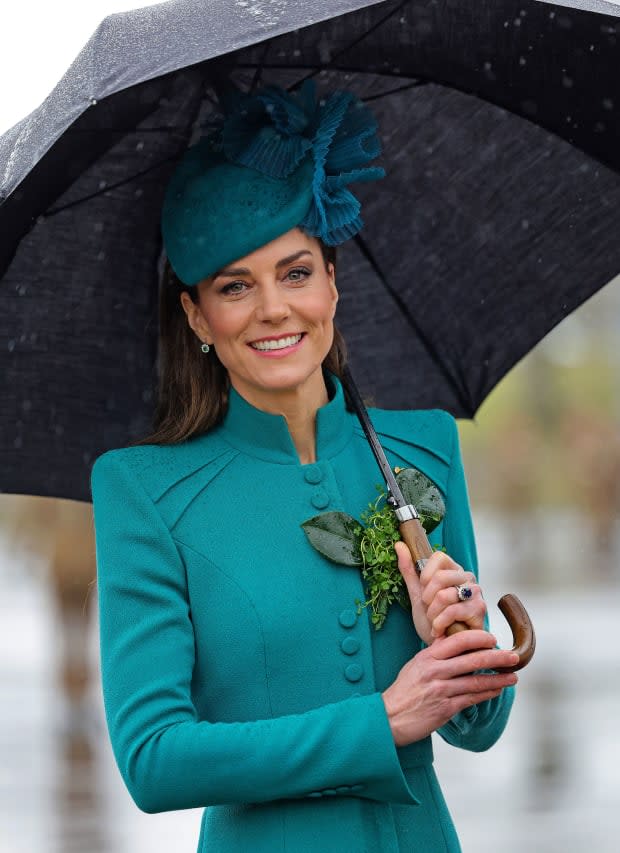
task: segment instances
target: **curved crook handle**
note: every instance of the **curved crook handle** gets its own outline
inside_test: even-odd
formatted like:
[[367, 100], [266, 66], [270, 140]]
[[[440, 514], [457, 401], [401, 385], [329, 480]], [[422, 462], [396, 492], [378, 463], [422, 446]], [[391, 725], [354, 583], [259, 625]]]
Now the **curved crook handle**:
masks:
[[[536, 643], [534, 629], [528, 613], [518, 598], [513, 594], [506, 594], [498, 601], [498, 607], [506, 619], [511, 629], [513, 638], [513, 649], [519, 656], [519, 662], [513, 666], [504, 668], [497, 671], [508, 672], [514, 672], [526, 666], [534, 655]], [[433, 552], [421, 523], [417, 519], [404, 521], [399, 526], [401, 536], [409, 548], [417, 571], [420, 572]], [[446, 634], [451, 635], [463, 630], [468, 630], [468, 626], [461, 622], [455, 622], [447, 629]]]
[[[497, 672], [514, 672], [523, 668], [529, 663], [535, 653], [536, 641], [534, 628], [528, 613], [518, 597], [513, 594], [506, 594], [498, 601], [498, 607], [508, 622], [513, 638], [513, 651], [519, 655], [519, 662], [511, 667], [499, 668]], [[456, 622], [447, 629], [446, 634], [451, 635], [462, 630], [467, 630], [468, 626], [460, 622]]]
[[514, 672], [526, 666], [533, 657], [536, 646], [536, 641], [534, 628], [528, 613], [523, 605], [515, 594], [505, 594], [498, 602], [498, 607], [506, 619], [511, 629], [513, 638], [513, 649], [519, 656], [519, 662], [513, 666], [504, 668], [498, 671], [507, 672]]

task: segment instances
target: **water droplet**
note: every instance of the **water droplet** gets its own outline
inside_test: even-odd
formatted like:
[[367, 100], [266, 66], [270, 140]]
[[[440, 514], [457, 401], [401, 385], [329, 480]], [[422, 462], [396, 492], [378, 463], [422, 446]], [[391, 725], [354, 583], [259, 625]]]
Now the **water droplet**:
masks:
[[136, 144], [135, 149], [137, 151], [142, 151], [144, 148], [144, 142], [142, 141], [140, 141]]
[[102, 261], [105, 259], [106, 255], [104, 251], [100, 251], [97, 255], [95, 260]]
[[522, 219], [521, 222], [521, 226], [523, 230], [525, 230], [529, 229], [530, 223], [528, 219]]
[[604, 109], [609, 110], [613, 110], [614, 104], [613, 100], [610, 98], [604, 98], [602, 101], [602, 105]]
[[89, 100], [91, 106], [93, 106], [97, 105], [98, 102], [96, 98], [92, 97]]
[[525, 66], [527, 62], [526, 58], [522, 56], [520, 56], [519, 59], [519, 65], [521, 66]]
[[101, 190], [105, 189], [107, 185], [107, 183], [105, 180], [101, 180], [98, 185], [98, 189]]
[[14, 339], [10, 339], [7, 344], [7, 348], [9, 352], [13, 352], [15, 348], [16, 342]]
[[564, 75], [562, 79], [562, 85], [566, 88], [572, 88], [574, 84], [574, 79], [567, 75]]

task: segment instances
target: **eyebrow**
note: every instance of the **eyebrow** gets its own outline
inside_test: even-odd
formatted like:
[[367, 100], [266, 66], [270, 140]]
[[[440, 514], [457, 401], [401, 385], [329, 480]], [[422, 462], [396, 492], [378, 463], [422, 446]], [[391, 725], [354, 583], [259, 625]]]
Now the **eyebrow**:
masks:
[[[230, 277], [241, 275], [250, 275], [251, 271], [247, 268], [241, 267], [237, 267], [233, 268], [227, 268], [216, 272], [213, 276], [213, 280], [221, 276]], [[297, 260], [304, 255], [308, 255], [312, 256], [312, 251], [305, 249], [303, 249], [278, 261], [276, 264], [276, 269], [279, 269]]]

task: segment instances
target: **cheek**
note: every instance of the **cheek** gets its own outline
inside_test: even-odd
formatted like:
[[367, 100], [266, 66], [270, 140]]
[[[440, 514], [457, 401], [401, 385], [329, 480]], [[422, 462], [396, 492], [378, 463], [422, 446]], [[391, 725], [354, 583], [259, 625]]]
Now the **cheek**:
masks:
[[225, 346], [228, 340], [235, 338], [244, 328], [244, 318], [241, 316], [242, 312], [232, 310], [225, 310], [230, 306], [225, 306], [224, 311], [220, 305], [215, 309], [211, 306], [207, 304], [203, 309], [203, 315], [205, 319], [205, 323], [210, 335], [217, 344], [218, 340], [221, 346]]
[[331, 297], [331, 295], [322, 293], [312, 300], [307, 307], [307, 317], [313, 319], [318, 323], [331, 323], [334, 317], [336, 308], [336, 302]]

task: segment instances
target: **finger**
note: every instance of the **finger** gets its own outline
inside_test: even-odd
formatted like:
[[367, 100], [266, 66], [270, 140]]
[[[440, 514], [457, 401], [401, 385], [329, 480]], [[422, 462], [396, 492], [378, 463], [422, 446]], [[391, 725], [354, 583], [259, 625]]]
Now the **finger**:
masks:
[[462, 567], [447, 554], [442, 551], [435, 551], [427, 561], [421, 573], [420, 578], [424, 585], [428, 583], [434, 574], [439, 571], [456, 570], [462, 570]]
[[400, 541], [395, 543], [395, 550], [398, 561], [398, 566], [407, 588], [412, 605], [421, 598], [421, 587], [419, 577], [414, 565], [412, 557], [408, 547], [404, 542]]
[[443, 589], [455, 588], [458, 586], [463, 585], [472, 587], [477, 584], [477, 579], [473, 573], [467, 572], [460, 567], [455, 568], [437, 570], [429, 578], [422, 576], [420, 579], [423, 591], [423, 600], [425, 604], [429, 605], [438, 592]]
[[475, 695], [496, 690], [502, 690], [517, 683], [518, 677], [513, 673], [470, 673], [470, 674], [454, 678], [447, 680], [445, 687], [446, 695], [453, 697], [460, 695]]
[[427, 617], [432, 623], [445, 609], [457, 606], [469, 608], [474, 612], [478, 612], [482, 603], [483, 612], [486, 612], [486, 605], [483, 600], [481, 591], [477, 584], [467, 585], [471, 591], [471, 596], [463, 602], [459, 600], [457, 587], [453, 586], [449, 586], [442, 589], [439, 589], [427, 607]]
[[[437, 668], [434, 673], [436, 677], [457, 680], [465, 676], [470, 676], [474, 673], [478, 673], [482, 670], [489, 670], [495, 672], [513, 666], [518, 662], [518, 655], [511, 650], [491, 649], [471, 652], [434, 664]], [[514, 673], [501, 673], [502, 677]]]
[[487, 610], [486, 604], [480, 595], [465, 602], [451, 605], [439, 612], [437, 616], [433, 618], [429, 613], [428, 618], [431, 623], [431, 631], [434, 638], [442, 637], [453, 623], [458, 622], [464, 623], [471, 629], [475, 628], [482, 629], [484, 626], [484, 620]]
[[435, 640], [429, 648], [430, 655], [437, 660], [445, 660], [459, 656], [472, 651], [488, 649], [494, 649], [497, 644], [497, 639], [488, 631], [477, 629], [473, 629], [468, 631], [464, 631], [454, 634], [449, 637], [443, 637]]
[[466, 695], [453, 700], [455, 709], [454, 713], [457, 713], [469, 707], [472, 707], [485, 701], [494, 699], [500, 696], [504, 688], [496, 690], [492, 690], [479, 694]]

